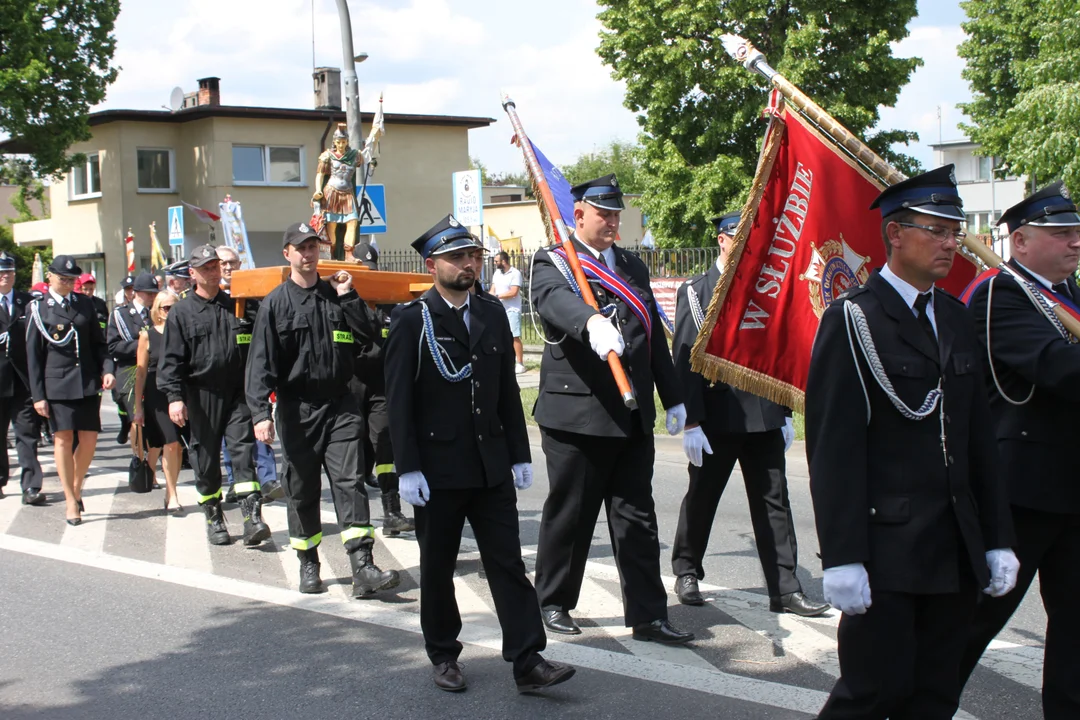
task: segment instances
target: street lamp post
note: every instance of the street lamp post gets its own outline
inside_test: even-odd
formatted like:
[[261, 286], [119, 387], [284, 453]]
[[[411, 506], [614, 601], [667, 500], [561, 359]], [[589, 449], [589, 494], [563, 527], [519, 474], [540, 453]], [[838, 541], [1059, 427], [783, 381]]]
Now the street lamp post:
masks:
[[358, 56], [354, 53], [351, 20], [347, 0], [337, 0], [342, 38], [343, 60], [343, 71], [346, 117], [350, 146], [359, 151], [363, 149], [364, 140], [362, 135], [358, 88], [358, 78], [355, 67], [355, 62], [361, 62], [367, 58], [367, 54], [363, 53]]

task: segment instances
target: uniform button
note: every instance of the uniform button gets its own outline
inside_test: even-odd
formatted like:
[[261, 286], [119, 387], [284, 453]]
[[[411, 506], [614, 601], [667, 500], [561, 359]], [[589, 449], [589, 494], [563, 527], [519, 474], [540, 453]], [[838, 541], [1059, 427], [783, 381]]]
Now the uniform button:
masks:
[[569, 386], [564, 384], [564, 390], [568, 390], [569, 388]]
[[949, 465], [953, 465], [954, 463], [954, 458], [951, 454], [947, 456], [947, 460]]
[[952, 504], [956, 504], [957, 500], [956, 496], [954, 494], [952, 497], [951, 495], [951, 500]]
[[1021, 431], [1021, 436], [1023, 437], [1027, 437], [1028, 434], [1027, 431]]
[[875, 516], [876, 514], [876, 508], [871, 507], [869, 510], [869, 514], [872, 516]]
[[951, 419], [950, 416], [946, 415], [945, 418], [946, 423], [951, 423]]
[[478, 361], [476, 360], [478, 359], [476, 355], [472, 355], [471, 359], [474, 361]]
[[475, 387], [478, 388], [480, 387], [480, 384], [477, 380], [474, 384]]
[[434, 438], [434, 432], [430, 432], [429, 435], [429, 437]]
[[481, 441], [483, 440], [483, 436], [480, 434], [478, 434], [478, 440]]
[[481, 409], [479, 408], [476, 409], [476, 414], [479, 415], [481, 414]]

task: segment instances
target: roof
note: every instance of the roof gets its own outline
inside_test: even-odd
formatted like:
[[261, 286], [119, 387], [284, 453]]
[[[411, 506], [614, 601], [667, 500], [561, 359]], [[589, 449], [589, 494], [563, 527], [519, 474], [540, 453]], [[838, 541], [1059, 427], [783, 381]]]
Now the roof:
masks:
[[961, 138], [963, 139], [952, 140], [935, 143], [931, 143], [930, 147], [934, 149], [952, 147], [975, 146], [979, 146], [980, 144], [966, 138]]
[[[203, 105], [184, 109], [174, 112], [166, 110], [138, 110], [122, 109], [93, 112], [89, 116], [90, 127], [121, 121], [163, 123], [183, 123], [212, 118], [229, 118], [275, 120], [346, 121], [346, 113], [340, 110], [319, 110], [217, 105]], [[444, 126], [462, 127], [469, 129], [486, 127], [496, 122], [494, 118], [465, 116], [384, 113], [385, 124]], [[0, 142], [0, 153], [29, 153], [32, 149], [25, 145], [19, 137]], [[361, 112], [361, 122], [370, 123], [374, 118], [374, 112]]]

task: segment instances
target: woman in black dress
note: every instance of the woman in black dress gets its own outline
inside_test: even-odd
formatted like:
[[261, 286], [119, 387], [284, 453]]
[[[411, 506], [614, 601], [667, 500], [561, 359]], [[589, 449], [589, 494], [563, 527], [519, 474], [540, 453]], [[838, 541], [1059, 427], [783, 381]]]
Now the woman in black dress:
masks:
[[179, 429], [169, 418], [167, 397], [157, 388], [156, 377], [157, 364], [163, 352], [163, 334], [170, 309], [179, 299], [170, 292], [160, 292], [155, 299], [150, 312], [151, 325], [141, 331], [138, 344], [136, 374], [134, 393], [135, 403], [134, 424], [142, 426], [146, 443], [149, 447], [148, 459], [150, 466], [156, 470], [157, 460], [160, 455], [166, 480], [165, 511], [169, 511], [170, 504], [175, 505], [175, 512], [183, 512], [177, 493], [177, 483], [182, 461], [182, 456]]

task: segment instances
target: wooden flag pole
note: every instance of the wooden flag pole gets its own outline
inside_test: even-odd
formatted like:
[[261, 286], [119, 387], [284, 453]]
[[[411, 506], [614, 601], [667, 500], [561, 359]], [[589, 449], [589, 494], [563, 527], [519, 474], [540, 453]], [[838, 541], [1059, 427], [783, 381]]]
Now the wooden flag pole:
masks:
[[[551, 222], [557, 240], [567, 254], [567, 258], [576, 282], [581, 291], [582, 299], [591, 307], [599, 313], [599, 307], [582, 267], [568, 230], [562, 219], [548, 182], [537, 159], [516, 111], [516, 105], [505, 92], [502, 96], [502, 105], [508, 115], [515, 133], [518, 145], [522, 149], [527, 167]], [[635, 394], [618, 355], [613, 351], [608, 354], [607, 361], [626, 407], [636, 410], [637, 404]]]

